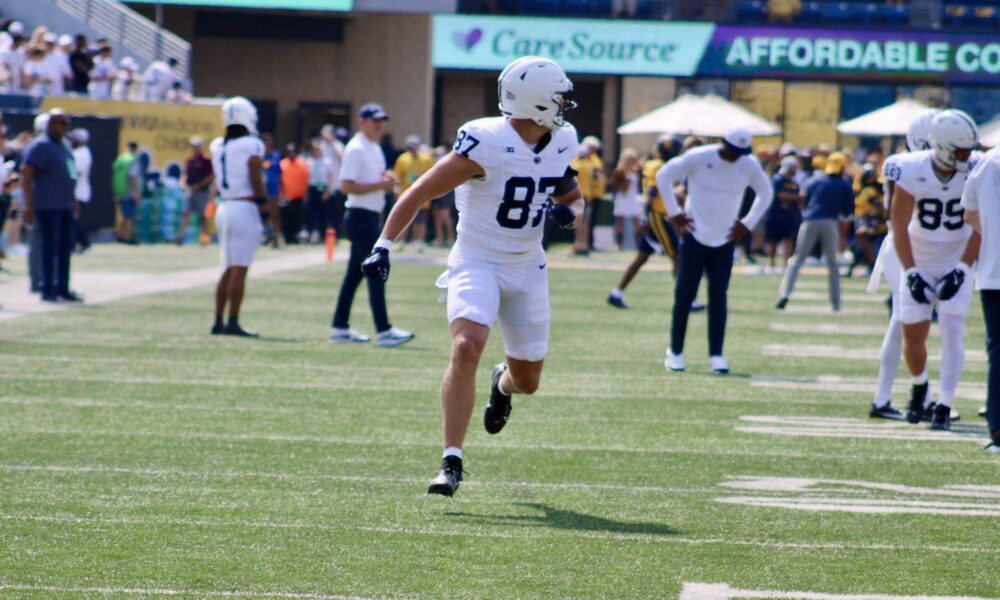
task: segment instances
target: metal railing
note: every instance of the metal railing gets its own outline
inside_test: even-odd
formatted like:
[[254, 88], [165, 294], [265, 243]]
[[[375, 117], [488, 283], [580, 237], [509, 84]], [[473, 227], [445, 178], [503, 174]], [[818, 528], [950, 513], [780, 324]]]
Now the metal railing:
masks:
[[178, 63], [176, 70], [183, 79], [189, 77], [190, 57], [190, 43], [157, 25], [145, 17], [114, 0], [53, 0], [54, 5], [83, 20], [103, 35], [120, 43], [145, 61], [163, 60], [169, 57], [177, 58]]

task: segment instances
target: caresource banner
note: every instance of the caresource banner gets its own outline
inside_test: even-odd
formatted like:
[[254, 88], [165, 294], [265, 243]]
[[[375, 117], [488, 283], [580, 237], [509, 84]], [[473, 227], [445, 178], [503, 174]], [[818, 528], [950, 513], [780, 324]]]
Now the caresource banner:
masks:
[[847, 30], [730, 26], [719, 26], [709, 23], [556, 19], [469, 15], [435, 15], [433, 22], [432, 62], [435, 68], [499, 71], [517, 57], [528, 55], [546, 56], [560, 63], [567, 72], [594, 74], [811, 79], [850, 79], [885, 81], [956, 82], [1000, 82], [1000, 36], [955, 35], [933, 32]]
[[788, 78], [822, 78], [827, 77], [882, 80], [891, 79], [906, 79], [924, 81], [1000, 81], [1000, 38], [995, 36], [953, 35], [930, 32], [808, 29], [718, 26], [697, 71], [703, 76], [742, 76]]
[[635, 22], [462, 15], [435, 15], [433, 22], [432, 63], [437, 68], [490, 70], [499, 71], [516, 58], [528, 55], [546, 56], [558, 62], [567, 72], [575, 73], [687, 76], [694, 75], [714, 29], [714, 25], [707, 23], [691, 23]]

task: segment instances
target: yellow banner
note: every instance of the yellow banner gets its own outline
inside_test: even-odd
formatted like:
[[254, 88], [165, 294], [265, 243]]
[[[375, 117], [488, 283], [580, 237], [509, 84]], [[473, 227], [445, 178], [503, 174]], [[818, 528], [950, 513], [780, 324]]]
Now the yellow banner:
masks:
[[793, 82], [786, 85], [784, 132], [784, 139], [799, 147], [808, 146], [816, 146], [822, 143], [836, 144], [838, 139], [836, 128], [840, 113], [840, 93], [839, 84], [831, 83]]
[[124, 150], [129, 141], [136, 141], [141, 150], [146, 150], [150, 155], [152, 169], [161, 170], [173, 161], [183, 165], [190, 153], [189, 139], [196, 135], [205, 139], [206, 145], [213, 139], [224, 135], [220, 114], [220, 105], [206, 104], [169, 104], [94, 100], [85, 98], [59, 97], [44, 98], [41, 108], [44, 112], [58, 106], [70, 114], [118, 117], [122, 119], [119, 143], [120, 149]]
[[[784, 120], [784, 103], [785, 83], [780, 80], [734, 80], [731, 85], [731, 97], [733, 102], [770, 121], [781, 125]], [[770, 146], [776, 149], [781, 145], [782, 135], [775, 136], [754, 136], [753, 141], [753, 146], [756, 151], [762, 146]]]

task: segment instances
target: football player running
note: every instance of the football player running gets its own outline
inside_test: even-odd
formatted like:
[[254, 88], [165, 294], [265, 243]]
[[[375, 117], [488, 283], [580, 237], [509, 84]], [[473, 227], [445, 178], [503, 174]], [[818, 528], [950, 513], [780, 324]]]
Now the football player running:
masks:
[[[224, 271], [217, 285], [215, 323], [210, 333], [247, 337], [257, 337], [256, 333], [243, 330], [237, 319], [243, 301], [247, 271], [253, 261], [263, 233], [262, 222], [258, 206], [266, 206], [266, 194], [262, 177], [262, 165], [265, 145], [257, 135], [257, 110], [250, 101], [242, 97], [233, 97], [222, 105], [222, 119], [225, 130], [225, 138], [216, 138], [211, 145], [213, 169], [217, 176], [217, 188], [222, 201], [215, 215], [222, 263]], [[224, 323], [222, 318], [228, 303], [229, 309], [229, 320]]]
[[[964, 361], [964, 325], [973, 295], [972, 266], [979, 255], [980, 237], [964, 220], [964, 211], [960, 203], [967, 174], [971, 168], [972, 154], [979, 144], [976, 125], [968, 115], [958, 110], [946, 110], [934, 117], [930, 130], [931, 149], [902, 156], [896, 162], [899, 171], [895, 181], [890, 216], [895, 249], [903, 274], [899, 289], [899, 314], [904, 342], [904, 358], [913, 379], [914, 391], [906, 416], [907, 422], [916, 423], [930, 416], [930, 429], [945, 430], [950, 429], [952, 402]], [[937, 308], [941, 338], [940, 395], [931, 415], [926, 415], [925, 402], [927, 387], [926, 365], [927, 361], [926, 340], [929, 333], [932, 311]]]
[[506, 362], [495, 367], [483, 422], [488, 433], [495, 434], [502, 430], [511, 412], [511, 394], [533, 394], [538, 387], [548, 346], [550, 314], [546, 260], [541, 244], [546, 215], [563, 228], [575, 227], [585, 207], [570, 162], [577, 153], [578, 140], [575, 128], [564, 120], [565, 113], [576, 106], [570, 98], [573, 86], [558, 63], [542, 57], [523, 57], [507, 65], [497, 81], [502, 116], [473, 120], [460, 127], [453, 150], [411, 186], [393, 207], [374, 250], [361, 266], [368, 275], [388, 278], [390, 246], [405, 230], [423, 204], [454, 189], [459, 213], [458, 239], [449, 256], [447, 270], [438, 280], [438, 287], [447, 288], [447, 312], [452, 338], [451, 358], [441, 385], [444, 443], [444, 455], [438, 476], [430, 482], [428, 493], [452, 496], [462, 479], [462, 449], [475, 402], [475, 374], [493, 322], [498, 319], [504, 339]]
[[[869, 293], [876, 293], [881, 276], [885, 278], [891, 290], [890, 308], [891, 312], [889, 323], [881, 345], [877, 388], [869, 413], [869, 417], [903, 420], [904, 414], [891, 404], [892, 391], [902, 354], [902, 328], [899, 320], [900, 300], [900, 282], [902, 274], [894, 246], [891, 228], [882, 243], [868, 286]], [[940, 110], [928, 109], [911, 122], [906, 137], [909, 153], [931, 149], [930, 132], [931, 123]], [[890, 156], [883, 163], [883, 187], [887, 211], [891, 209], [891, 203], [896, 180], [900, 172], [897, 161], [908, 154], [903, 153]], [[912, 394], [923, 396], [929, 405], [932, 400], [929, 388], [914, 385]], [[926, 380], [926, 371], [920, 379]]]

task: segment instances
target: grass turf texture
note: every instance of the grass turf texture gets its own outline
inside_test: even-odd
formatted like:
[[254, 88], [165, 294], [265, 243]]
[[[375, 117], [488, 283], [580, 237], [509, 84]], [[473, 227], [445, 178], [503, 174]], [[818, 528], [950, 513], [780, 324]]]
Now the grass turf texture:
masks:
[[[722, 504], [714, 499], [747, 492], [718, 487], [732, 476], [751, 475], [857, 480], [914, 486], [997, 485], [1000, 462], [973, 443], [770, 436], [733, 431], [741, 415], [799, 415], [865, 419], [871, 393], [808, 391], [751, 386], [749, 377], [875, 376], [877, 364], [851, 360], [761, 355], [764, 344], [830, 344], [847, 348], [878, 347], [879, 335], [808, 335], [770, 331], [771, 321], [883, 325], [884, 316], [783, 314], [772, 309], [778, 278], [738, 276], [732, 281], [726, 352], [735, 373], [725, 378], [708, 374], [705, 315], [691, 315], [685, 374], [665, 374], [662, 364], [673, 285], [665, 272], [642, 273], [627, 293], [633, 310], [617, 311], [603, 302], [619, 273], [608, 270], [552, 269], [552, 347], [538, 395], [515, 399], [511, 422], [499, 436], [487, 436], [480, 425], [492, 365], [503, 357], [499, 331], [494, 332], [479, 370], [477, 403], [466, 448], [468, 476], [453, 500], [424, 493], [440, 459], [439, 383], [449, 355], [448, 329], [433, 283], [440, 266], [397, 264], [388, 289], [393, 323], [417, 332], [417, 340], [400, 349], [330, 345], [325, 336], [343, 268], [341, 264], [252, 279], [242, 322], [265, 336], [257, 341], [211, 337], [211, 291], [207, 287], [7, 321], [0, 336], [0, 597], [130, 597], [142, 590], [183, 590], [191, 598], [218, 591], [312, 593], [372, 597], [673, 598], [685, 582], [724, 582], [743, 589], [807, 590], [828, 593], [996, 596], [1000, 586], [1000, 522], [997, 518], [816, 512]], [[96, 248], [81, 268], [119, 268], [130, 249]], [[983, 327], [977, 299], [968, 325], [967, 348], [982, 349]], [[355, 300], [353, 327], [372, 332], [364, 288]], [[983, 384], [986, 363], [968, 362], [963, 380]], [[976, 423], [977, 402], [959, 400], [964, 423]], [[203, 248], [155, 250], [199, 257]], [[602, 263], [623, 264], [625, 256], [601, 255]], [[844, 288], [857, 293], [864, 283], [855, 279]], [[793, 297], [791, 305], [823, 305]]]

